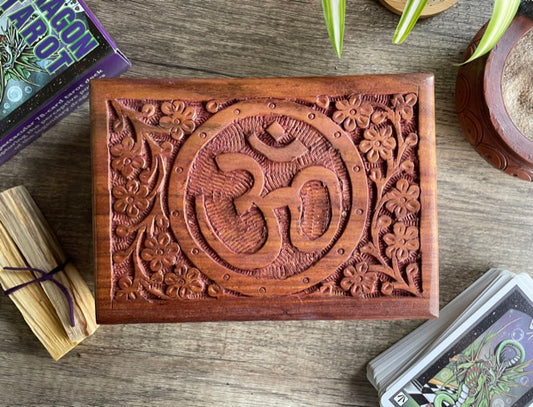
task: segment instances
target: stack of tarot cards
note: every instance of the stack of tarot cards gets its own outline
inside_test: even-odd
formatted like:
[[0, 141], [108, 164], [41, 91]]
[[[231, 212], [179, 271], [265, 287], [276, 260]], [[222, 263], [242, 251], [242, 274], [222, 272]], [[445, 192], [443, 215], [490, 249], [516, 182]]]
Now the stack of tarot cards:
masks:
[[441, 317], [427, 322], [370, 362], [367, 371], [368, 379], [379, 392], [381, 406], [408, 407], [503, 407], [507, 406], [518, 407], [533, 406], [533, 279], [525, 273], [517, 275], [505, 270], [492, 269], [441, 310]]

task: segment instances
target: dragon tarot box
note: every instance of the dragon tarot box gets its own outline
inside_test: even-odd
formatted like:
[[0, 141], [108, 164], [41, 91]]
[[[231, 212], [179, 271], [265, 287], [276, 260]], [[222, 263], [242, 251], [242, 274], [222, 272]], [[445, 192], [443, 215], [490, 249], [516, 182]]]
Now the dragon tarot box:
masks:
[[89, 80], [96, 78], [117, 76], [129, 67], [129, 62], [120, 52], [82, 0], [0, 0], [0, 163], [4, 162], [87, 99]]

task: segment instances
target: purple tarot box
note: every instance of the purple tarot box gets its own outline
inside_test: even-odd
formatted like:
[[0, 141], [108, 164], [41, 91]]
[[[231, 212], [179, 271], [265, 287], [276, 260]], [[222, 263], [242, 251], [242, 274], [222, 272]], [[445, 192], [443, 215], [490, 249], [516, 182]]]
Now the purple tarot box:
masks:
[[0, 0], [0, 165], [85, 101], [89, 92], [88, 84], [91, 79], [117, 76], [126, 70], [130, 64], [82, 0]]

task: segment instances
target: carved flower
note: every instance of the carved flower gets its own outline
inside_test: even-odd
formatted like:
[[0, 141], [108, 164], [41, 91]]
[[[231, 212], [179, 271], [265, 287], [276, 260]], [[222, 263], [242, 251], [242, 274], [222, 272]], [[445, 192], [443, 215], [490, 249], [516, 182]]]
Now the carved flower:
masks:
[[141, 185], [138, 181], [130, 180], [125, 187], [121, 186], [117, 186], [113, 188], [112, 193], [117, 200], [113, 206], [116, 211], [121, 213], [125, 213], [132, 218], [138, 216], [141, 210], [147, 209], [149, 205], [149, 202], [147, 198], [149, 191], [146, 185]]
[[142, 250], [141, 255], [142, 259], [149, 262], [151, 270], [155, 271], [159, 271], [164, 267], [169, 267], [175, 263], [176, 257], [180, 250], [180, 249], [177, 243], [172, 243], [170, 235], [167, 233], [160, 233], [156, 239], [152, 237], [148, 237], [145, 242], [145, 249]]
[[173, 101], [171, 102], [164, 102], [161, 107], [161, 109], [165, 116], [161, 117], [159, 123], [161, 127], [169, 129], [172, 137], [177, 140], [181, 139], [184, 135], [192, 133], [195, 128], [194, 120], [196, 116], [196, 110], [192, 107], [187, 107], [183, 101]]
[[368, 153], [367, 158], [370, 162], [374, 163], [378, 161], [379, 157], [383, 159], [387, 160], [392, 158], [392, 151], [396, 146], [396, 141], [392, 136], [392, 128], [388, 126], [380, 129], [367, 129], [364, 133], [364, 140], [360, 142], [359, 149], [364, 153]]
[[391, 212], [395, 213], [397, 218], [401, 218], [407, 215], [408, 212], [415, 213], [420, 210], [420, 204], [418, 201], [420, 190], [418, 186], [414, 185], [409, 185], [408, 181], [402, 178], [397, 182], [396, 187], [391, 190], [388, 195], [389, 199], [386, 204], [386, 208]]
[[377, 279], [377, 273], [368, 271], [370, 266], [365, 262], [360, 262], [355, 267], [351, 266], [346, 267], [343, 271], [344, 278], [341, 281], [340, 285], [343, 290], [350, 291], [351, 296], [361, 296], [372, 293]]
[[145, 160], [141, 156], [137, 155], [135, 151], [133, 138], [129, 137], [125, 137], [122, 142], [111, 147], [110, 152], [112, 156], [117, 157], [112, 160], [111, 166], [115, 170], [121, 172], [124, 177], [130, 177], [136, 169], [142, 169], [145, 165]]
[[392, 101], [392, 105], [401, 116], [404, 120], [410, 120], [413, 116], [413, 107], [417, 101], [417, 97], [414, 93], [410, 93], [405, 96], [399, 94], [393, 96]]
[[167, 273], [164, 281], [168, 286], [166, 290], [166, 294], [173, 297], [188, 298], [194, 293], [201, 293], [204, 289], [205, 283], [201, 280], [199, 269], [193, 268], [182, 267], [175, 270], [175, 273]]
[[116, 294], [116, 301], [132, 301], [136, 300], [137, 296], [136, 292], [132, 288], [133, 283], [132, 279], [128, 276], [124, 276], [119, 279], [117, 284], [119, 289]]
[[372, 105], [367, 101], [363, 101], [361, 95], [353, 95], [347, 100], [338, 100], [335, 105], [337, 111], [334, 112], [332, 117], [335, 122], [339, 124], [343, 123], [345, 130], [352, 131], [358, 126], [361, 128], [368, 128], [370, 121], [370, 117], [373, 111]]
[[384, 234], [383, 239], [388, 246], [385, 251], [386, 255], [390, 258], [392, 258], [394, 251], [398, 260], [401, 261], [405, 260], [408, 256], [410, 251], [418, 250], [419, 246], [418, 229], [413, 226], [406, 227], [403, 223], [399, 222], [394, 225], [393, 229], [393, 233]]

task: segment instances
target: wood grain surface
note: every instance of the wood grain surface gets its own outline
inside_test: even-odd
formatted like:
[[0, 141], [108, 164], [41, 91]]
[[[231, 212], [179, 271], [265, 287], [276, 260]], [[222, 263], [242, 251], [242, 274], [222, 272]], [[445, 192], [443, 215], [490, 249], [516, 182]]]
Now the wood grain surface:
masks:
[[[126, 77], [237, 77], [292, 76], [420, 72], [435, 72], [441, 305], [446, 304], [490, 267], [497, 266], [533, 274], [533, 214], [531, 210], [533, 184], [516, 179], [491, 167], [473, 150], [460, 129], [455, 113], [454, 92], [457, 69], [452, 63], [460, 60], [471, 38], [492, 14], [487, 0], [463, 0], [443, 14], [420, 22], [403, 46], [392, 45], [392, 37], [398, 18], [374, 0], [347, 1], [346, 30], [343, 59], [339, 61], [330, 45], [323, 23], [320, 0], [196, 1], [87, 0], [91, 8], [134, 64]], [[3, 405], [146, 406], [378, 406], [377, 395], [364, 376], [367, 362], [419, 325], [423, 321], [317, 321], [105, 326], [56, 364], [27, 327], [10, 299], [0, 296], [0, 385]], [[88, 103], [86, 104], [0, 168], [0, 188], [25, 184], [54, 228], [64, 247], [93, 288], [91, 205], [91, 176]]]

